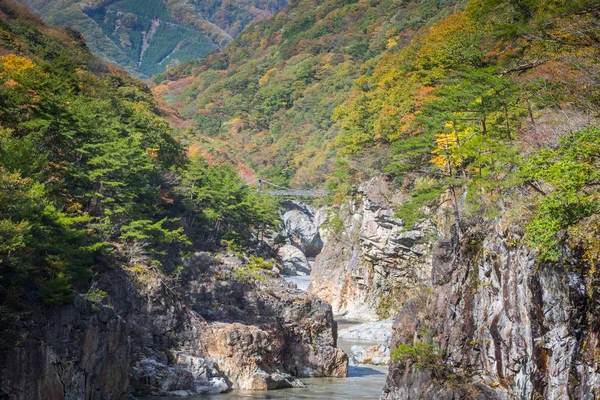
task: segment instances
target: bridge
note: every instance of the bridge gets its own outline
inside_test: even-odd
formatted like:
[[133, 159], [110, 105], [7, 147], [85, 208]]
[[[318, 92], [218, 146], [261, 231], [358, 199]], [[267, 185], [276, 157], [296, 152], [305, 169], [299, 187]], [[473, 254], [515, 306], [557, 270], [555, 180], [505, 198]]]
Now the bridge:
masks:
[[[324, 197], [330, 194], [332, 192], [325, 190], [311, 190], [293, 189], [284, 187], [273, 183], [261, 178], [259, 178], [247, 183], [249, 186], [257, 183], [257, 191], [262, 191], [270, 195], [276, 196], [287, 197]], [[267, 190], [263, 190], [267, 185], [272, 187], [275, 189]]]

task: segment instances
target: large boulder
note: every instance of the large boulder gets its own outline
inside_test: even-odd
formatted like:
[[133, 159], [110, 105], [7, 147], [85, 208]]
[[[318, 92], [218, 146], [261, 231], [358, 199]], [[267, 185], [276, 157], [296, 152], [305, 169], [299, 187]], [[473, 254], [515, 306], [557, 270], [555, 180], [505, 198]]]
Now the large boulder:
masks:
[[310, 265], [302, 250], [292, 245], [284, 245], [278, 249], [278, 255], [283, 264], [283, 269], [282, 274], [290, 276], [303, 275], [310, 275]]
[[320, 234], [317, 215], [313, 209], [309, 206], [298, 202], [289, 201], [284, 203], [287, 210], [283, 215], [284, 234], [290, 239], [291, 243], [300, 248], [306, 257], [315, 257], [321, 252], [323, 245], [323, 241]]
[[229, 387], [224, 378], [220, 377], [214, 361], [194, 351], [174, 351], [171, 355], [172, 363], [161, 362], [154, 359], [143, 359], [136, 362], [133, 366], [131, 376], [133, 381], [152, 387], [151, 393], [155, 395], [174, 396], [209, 394], [215, 394], [227, 391]]
[[351, 363], [355, 365], [360, 364], [383, 365], [389, 365], [391, 359], [390, 352], [390, 347], [382, 344], [383, 345], [377, 345], [366, 347], [354, 345], [351, 349], [352, 356]]
[[385, 320], [374, 322], [369, 322], [339, 330], [338, 337], [341, 339], [356, 341], [356, 340], [363, 341], [370, 341], [390, 344], [392, 332], [392, 328], [394, 323], [394, 318], [390, 318]]

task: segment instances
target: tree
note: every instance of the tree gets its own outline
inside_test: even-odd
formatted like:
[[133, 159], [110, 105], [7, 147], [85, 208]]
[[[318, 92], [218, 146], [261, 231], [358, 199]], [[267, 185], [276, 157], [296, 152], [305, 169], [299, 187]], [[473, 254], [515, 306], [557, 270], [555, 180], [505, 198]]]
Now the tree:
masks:
[[177, 190], [190, 211], [188, 218], [188, 224], [196, 229], [197, 233], [207, 235], [218, 243], [222, 239], [234, 239], [242, 241], [249, 238], [254, 232], [258, 236], [266, 230], [277, 225], [278, 219], [276, 202], [269, 196], [256, 192], [244, 184], [233, 165], [223, 165], [209, 166], [203, 159], [196, 157], [191, 162], [186, 169], [181, 172], [181, 182]]
[[565, 239], [569, 237], [572, 245], [583, 250], [585, 261], [595, 264], [600, 260], [599, 232], [596, 224], [600, 210], [600, 198], [598, 190], [600, 183], [600, 129], [596, 127], [590, 128], [567, 135], [562, 138], [556, 150], [546, 149], [531, 157], [523, 166], [522, 175], [525, 180], [542, 183], [550, 187], [545, 191], [538, 189], [537, 203], [539, 207], [526, 227], [528, 242], [538, 251], [542, 260], [557, 261], [562, 255], [561, 247], [568, 243]]

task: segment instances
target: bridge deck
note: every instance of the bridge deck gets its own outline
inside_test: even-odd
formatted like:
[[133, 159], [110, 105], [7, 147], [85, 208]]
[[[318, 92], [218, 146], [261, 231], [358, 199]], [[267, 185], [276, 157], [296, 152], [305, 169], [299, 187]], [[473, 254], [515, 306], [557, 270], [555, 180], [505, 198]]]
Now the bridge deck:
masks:
[[265, 193], [276, 196], [305, 196], [318, 197], [322, 197], [326, 196], [330, 194], [330, 192], [326, 190], [269, 190]]
[[263, 188], [268, 185], [272, 187], [278, 188], [279, 189], [264, 190], [264, 192], [270, 195], [277, 196], [282, 196], [299, 197], [303, 196], [318, 197], [323, 197], [329, 195], [331, 192], [327, 190], [308, 190], [292, 189], [281, 186], [260, 178], [258, 178], [245, 184], [249, 185], [258, 184], [257, 189], [259, 191], [263, 191]]

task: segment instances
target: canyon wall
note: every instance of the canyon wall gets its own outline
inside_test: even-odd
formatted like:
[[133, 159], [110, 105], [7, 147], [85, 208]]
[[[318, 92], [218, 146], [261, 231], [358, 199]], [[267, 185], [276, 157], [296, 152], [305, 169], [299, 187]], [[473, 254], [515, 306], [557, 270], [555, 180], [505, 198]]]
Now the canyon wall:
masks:
[[91, 400], [112, 399], [126, 399], [128, 394], [130, 345], [126, 322], [109, 307], [96, 305], [78, 296], [72, 306], [64, 307], [52, 313], [36, 310], [32, 312], [37, 318], [33, 320], [31, 313], [25, 313], [17, 317], [19, 321], [12, 321], [24, 325], [16, 345], [9, 348], [0, 349], [0, 398], [36, 400], [61, 399], [87, 399]]
[[431, 291], [408, 302], [398, 315], [395, 322], [392, 347], [398, 349], [381, 399], [550, 399], [596, 399], [600, 394], [600, 376], [598, 351], [597, 292], [587, 280], [587, 271], [580, 264], [541, 265], [531, 250], [520, 245], [523, 230], [509, 228], [498, 223], [483, 233], [469, 233], [460, 239], [441, 241], [436, 244], [433, 253]]
[[263, 390], [301, 386], [296, 377], [321, 376], [344, 377], [347, 373], [348, 357], [336, 347], [337, 332], [330, 305], [305, 293], [280, 278], [277, 269], [240, 255], [225, 253], [214, 256], [204, 253], [196, 253], [177, 276], [165, 276], [151, 267], [133, 267], [108, 269], [97, 277], [95, 288], [106, 292], [105, 299], [92, 301], [80, 295], [73, 305], [31, 311], [13, 321], [17, 334], [11, 346], [0, 351], [0, 399], [122, 399], [129, 394], [190, 395], [221, 392], [233, 388]]
[[339, 225], [336, 232], [325, 222], [324, 229], [328, 239], [317, 257], [311, 273], [311, 284], [309, 292], [325, 300], [332, 305], [334, 314], [343, 315], [347, 318], [376, 320], [394, 315], [412, 292], [420, 290], [423, 283], [427, 281], [430, 274], [430, 245], [426, 237], [437, 234], [432, 218], [413, 227], [406, 227], [402, 219], [395, 216], [395, 207], [404, 200], [402, 192], [393, 188], [391, 182], [383, 175], [362, 184], [359, 188], [357, 198], [348, 202], [338, 213], [335, 218], [343, 223], [343, 228]]

